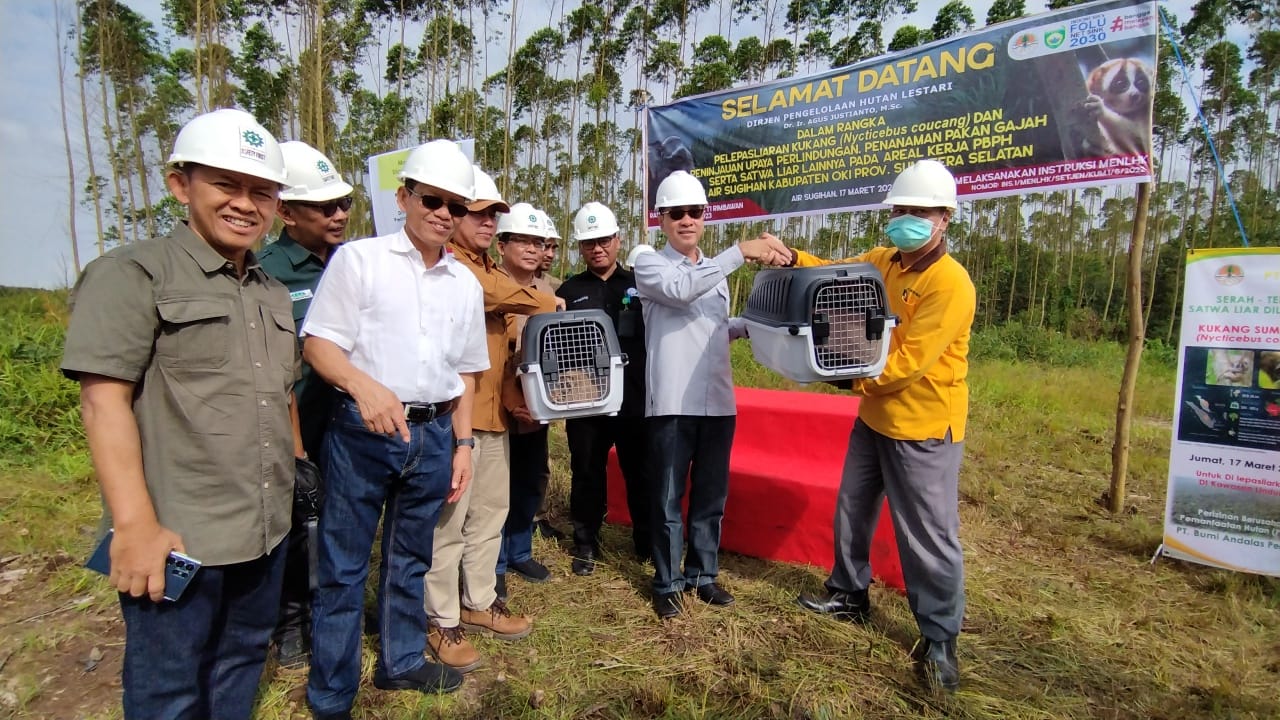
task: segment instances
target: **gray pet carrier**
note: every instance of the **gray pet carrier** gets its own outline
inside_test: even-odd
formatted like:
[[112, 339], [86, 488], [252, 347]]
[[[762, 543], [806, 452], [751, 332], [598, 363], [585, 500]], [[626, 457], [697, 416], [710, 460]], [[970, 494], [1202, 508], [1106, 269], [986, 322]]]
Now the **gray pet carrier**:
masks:
[[598, 415], [615, 415], [620, 408], [623, 398], [623, 367], [625, 363], [612, 321], [603, 310], [593, 309], [541, 314], [530, 317], [523, 330], [521, 358], [517, 370], [528, 408], [535, 419], [541, 421]]
[[883, 368], [887, 354], [890, 334], [897, 321], [889, 312], [886, 293], [880, 271], [869, 263], [852, 263], [803, 268], [767, 269], [757, 274], [742, 317], [746, 321], [754, 355], [759, 362], [792, 380], [803, 383], [877, 376]]

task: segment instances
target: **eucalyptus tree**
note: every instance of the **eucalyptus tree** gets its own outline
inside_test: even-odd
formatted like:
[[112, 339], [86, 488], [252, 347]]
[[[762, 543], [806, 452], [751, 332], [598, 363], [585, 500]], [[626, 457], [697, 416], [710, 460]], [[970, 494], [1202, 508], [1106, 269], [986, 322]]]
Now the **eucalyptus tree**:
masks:
[[239, 49], [232, 62], [232, 72], [241, 83], [234, 93], [238, 104], [249, 112], [274, 134], [283, 137], [289, 128], [295, 72], [291, 59], [285, 54], [283, 46], [275, 39], [265, 22], [259, 21], [248, 28], [241, 39]]
[[986, 21], [987, 25], [993, 25], [1002, 22], [1023, 17], [1026, 15], [1025, 6], [1025, 0], [993, 0], [986, 17]]
[[972, 9], [962, 0], [950, 0], [937, 11], [934, 22], [930, 29], [931, 38], [935, 40], [943, 39], [967, 32], [975, 27], [976, 23]]

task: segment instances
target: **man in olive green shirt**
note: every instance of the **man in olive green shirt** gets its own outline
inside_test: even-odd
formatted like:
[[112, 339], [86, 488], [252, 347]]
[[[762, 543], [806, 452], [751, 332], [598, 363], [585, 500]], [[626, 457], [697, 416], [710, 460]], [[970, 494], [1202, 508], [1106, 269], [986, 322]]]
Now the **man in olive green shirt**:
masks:
[[[290, 184], [281, 191], [277, 214], [284, 226], [277, 241], [265, 247], [258, 256], [263, 269], [289, 289], [295, 326], [300, 328], [330, 256], [344, 240], [354, 188], [343, 179], [327, 156], [304, 142], [292, 141], [280, 144]], [[306, 663], [309, 654], [311, 591], [308, 533], [314, 531], [316, 515], [296, 503], [288, 549], [275, 640], [278, 663], [285, 668], [298, 667]], [[310, 457], [319, 457], [321, 441], [339, 394], [304, 363], [301, 378], [294, 386], [304, 449]]]
[[[295, 450], [299, 452], [295, 415], [291, 413], [291, 388], [298, 375], [298, 349], [286, 289], [262, 270], [250, 249], [270, 229], [284, 170], [276, 140], [250, 116], [239, 110], [220, 110], [194, 118], [178, 135], [165, 180], [172, 194], [189, 209], [189, 220], [176, 225], [170, 235], [120, 247], [89, 264], [74, 290], [62, 371], [81, 384], [82, 417], [105, 508], [105, 523], [115, 528], [110, 544], [110, 582], [119, 592], [126, 633], [122, 678], [124, 718], [250, 717], [278, 606], [284, 539], [290, 527]], [[166, 600], [166, 560], [172, 550], [182, 552], [203, 563], [177, 601]]]

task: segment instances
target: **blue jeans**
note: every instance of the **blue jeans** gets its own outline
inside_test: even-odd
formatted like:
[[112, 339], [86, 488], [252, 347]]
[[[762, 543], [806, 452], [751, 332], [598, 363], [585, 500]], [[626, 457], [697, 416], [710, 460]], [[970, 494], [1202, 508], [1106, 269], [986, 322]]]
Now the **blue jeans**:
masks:
[[154, 603], [148, 599], [119, 595], [126, 631], [125, 653], [122, 672], [124, 717], [128, 720], [175, 719], [248, 719], [251, 715], [277, 614], [287, 544], [283, 541], [267, 555], [249, 562], [220, 566], [203, 566], [195, 575], [179, 601]]
[[510, 504], [496, 568], [497, 575], [505, 574], [508, 562], [522, 562], [532, 559], [533, 519], [544, 499], [546, 487], [543, 483], [548, 461], [548, 426], [543, 426], [530, 433], [510, 433]]
[[427, 623], [424, 607], [424, 576], [430, 566], [434, 528], [450, 489], [453, 451], [451, 416], [446, 415], [427, 422], [409, 424], [410, 442], [366, 430], [353, 400], [341, 401], [323, 441], [322, 465], [327, 489], [319, 525], [318, 588], [313, 598], [312, 657], [306, 697], [313, 711], [328, 713], [348, 710], [354, 702], [360, 678], [363, 602], [373, 539], [385, 505], [378, 593], [380, 645], [379, 665], [388, 676], [399, 677], [423, 666]]
[[[718, 553], [721, 535], [721, 524], [728, 491], [730, 454], [736, 420], [735, 416], [655, 416], [648, 419], [650, 454], [654, 477], [651, 511], [653, 558], [655, 573], [652, 585], [654, 594], [663, 594], [712, 583], [718, 574]], [[687, 482], [689, 487], [688, 534], [687, 555], [684, 546], [684, 527], [681, 505]], [[685, 553], [683, 573], [679, 565], [681, 555]]]

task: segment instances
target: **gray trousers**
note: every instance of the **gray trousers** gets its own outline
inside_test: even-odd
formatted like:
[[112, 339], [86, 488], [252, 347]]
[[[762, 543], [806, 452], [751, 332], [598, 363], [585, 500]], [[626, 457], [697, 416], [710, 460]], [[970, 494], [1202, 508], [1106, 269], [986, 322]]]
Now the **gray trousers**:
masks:
[[870, 548], [883, 497], [887, 495], [910, 606], [923, 637], [941, 642], [958, 636], [964, 612], [963, 557], [959, 541], [958, 476], [964, 443], [937, 439], [918, 441], [896, 440], [877, 433], [858, 418], [851, 433], [834, 520], [835, 565], [826, 585], [831, 591], [864, 591], [871, 583]]

